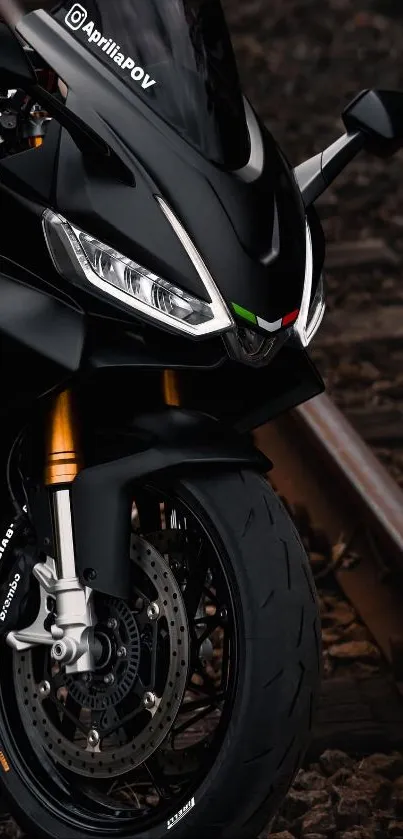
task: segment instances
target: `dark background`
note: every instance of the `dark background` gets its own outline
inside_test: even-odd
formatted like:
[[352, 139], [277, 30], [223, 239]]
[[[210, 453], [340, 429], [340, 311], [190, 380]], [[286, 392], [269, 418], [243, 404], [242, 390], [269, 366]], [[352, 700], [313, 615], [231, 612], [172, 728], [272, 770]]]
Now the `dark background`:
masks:
[[[403, 157], [403, 151], [390, 160], [379, 160], [363, 154], [335, 184], [321, 203], [320, 210], [329, 243], [327, 269], [329, 311], [325, 323], [314, 345], [313, 353], [326, 377], [331, 394], [365, 435], [393, 474], [403, 482]], [[245, 90], [294, 165], [331, 143], [344, 130], [339, 116], [344, 106], [357, 92], [366, 87], [403, 88], [403, 0], [234, 0], [224, 0]], [[20, 835], [16, 826], [0, 823], [0, 836], [15, 839]]]
[[[381, 160], [362, 153], [320, 201], [319, 207], [329, 245], [327, 263], [328, 312], [323, 326], [314, 344], [313, 354], [325, 377], [331, 394], [403, 486], [403, 154], [402, 150], [393, 158]], [[324, 148], [344, 132], [340, 114], [348, 101], [364, 88], [403, 88], [403, 0], [223, 0], [246, 92], [294, 165]]]

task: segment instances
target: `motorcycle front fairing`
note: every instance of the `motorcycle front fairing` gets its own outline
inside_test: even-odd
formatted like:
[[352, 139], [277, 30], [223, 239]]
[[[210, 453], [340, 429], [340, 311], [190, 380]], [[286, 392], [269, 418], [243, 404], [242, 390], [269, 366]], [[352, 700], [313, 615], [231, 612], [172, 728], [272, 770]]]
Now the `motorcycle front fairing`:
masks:
[[[167, 61], [160, 62], [166, 73], [158, 91], [156, 64], [147, 52], [152, 42], [152, 26], [143, 30], [150, 34], [124, 43], [127, 53], [106, 54], [122, 30], [115, 30], [110, 17], [111, 34], [102, 35], [108, 47], [105, 51], [89, 40], [97, 31], [90, 12], [80, 5], [86, 14], [84, 26], [74, 16], [75, 4], [64, 4], [57, 12], [63, 23], [42, 10], [23, 17], [18, 26], [19, 34], [42, 56], [69, 88], [67, 108], [103, 140], [123, 164], [133, 180], [117, 179], [93, 159], [84, 157], [72, 138], [63, 130], [58, 161], [55, 206], [62, 215], [127, 256], [205, 301], [209, 299], [205, 288], [155, 198], [160, 195], [174, 211], [203, 258], [231, 312], [244, 326], [243, 313], [251, 314], [258, 332], [262, 325], [270, 334], [282, 325], [283, 318], [299, 310], [304, 289], [307, 248], [305, 212], [292, 172], [268, 132], [261, 126], [249, 105], [240, 114], [241, 94], [237, 85], [228, 100], [229, 87], [233, 88], [235, 66], [225, 73], [228, 63], [217, 61], [214, 49], [222, 56], [224, 39], [217, 38], [210, 54], [205, 44], [217, 24], [216, 3], [189, 3], [189, 16], [182, 15], [179, 35], [163, 29], [162, 42], [169, 45]], [[220, 95], [196, 96], [209, 71], [221, 91]], [[222, 128], [229, 113], [233, 117], [233, 155], [229, 154], [228, 138]], [[150, 4], [148, 23], [161, 5], [161, 16], [172, 25], [169, 9], [158, 3]], [[181, 101], [176, 94], [183, 72], [190, 77]], [[136, 2], [112, 4], [117, 12], [145, 6]], [[154, 80], [157, 84], [142, 88], [139, 75]], [[200, 37], [205, 21], [213, 21], [212, 31], [206, 26], [205, 42]], [[195, 99], [200, 100], [200, 111], [195, 106]], [[194, 70], [203, 66], [199, 77]]]
[[250, 141], [234, 55], [220, 3], [215, 0], [187, 0], [180, 2], [169, 0], [150, 0], [146, 3], [129, 0], [85, 0], [84, 5], [65, 0], [56, 4], [53, 14], [65, 27], [74, 32], [81, 44], [115, 73], [116, 77], [127, 86], [207, 159], [230, 171], [245, 167], [250, 157]]
[[[240, 116], [236, 160], [225, 154], [226, 144], [216, 128], [215, 160], [208, 159], [197, 146], [199, 134], [195, 133], [192, 143], [146, 103], [147, 87], [141, 95], [81, 44], [68, 26], [63, 27], [43, 11], [23, 18], [19, 26], [30, 43], [69, 85], [68, 112], [79, 116], [122, 162], [120, 177], [112, 170], [109, 159], [83, 153], [66, 129], [61, 129], [55, 117], [42, 147], [1, 160], [0, 208], [2, 217], [1, 253], [14, 262], [12, 276], [18, 294], [24, 293], [21, 284], [38, 289], [35, 341], [20, 322], [6, 323], [12, 334], [7, 340], [20, 347], [18, 374], [10, 375], [2, 412], [9, 413], [21, 388], [21, 369], [29, 371], [33, 392], [39, 394], [66, 381], [66, 368], [54, 366], [53, 359], [60, 353], [59, 330], [49, 331], [39, 312], [43, 303], [44, 277], [55, 295], [72, 295], [86, 318], [80, 317], [80, 330], [84, 330], [85, 349], [80, 360], [80, 375], [96, 404], [98, 390], [107, 383], [109, 401], [117, 415], [122, 409], [122, 425], [139, 410], [136, 403], [121, 409], [127, 393], [141, 390], [143, 410], [161, 409], [160, 371], [168, 368], [182, 371], [184, 408], [208, 414], [246, 432], [322, 391], [323, 383], [298, 342], [289, 341], [267, 365], [257, 369], [231, 361], [219, 336], [199, 343], [169, 332], [114, 307], [112, 298], [101, 298], [72, 285], [55, 271], [43, 239], [42, 214], [50, 206], [133, 258], [203, 298], [207, 293], [185, 251], [154, 198], [164, 194], [192, 235], [228, 303], [236, 302], [246, 310], [263, 313], [266, 319], [300, 306], [305, 265], [305, 218], [291, 173], [269, 134], [259, 127], [259, 135], [266, 147], [264, 171], [256, 179], [256, 147], [239, 175], [230, 169], [244, 163], [242, 123]], [[323, 256], [313, 214], [310, 223], [316, 256], [314, 283], [318, 282]], [[256, 255], [258, 244], [273, 249], [273, 263], [266, 265]], [[14, 247], [16, 228], [24, 229], [25, 250], [17, 254]], [[15, 259], [35, 273], [28, 275], [15, 264]], [[275, 197], [272, 185], [278, 179], [279, 187]], [[280, 257], [278, 253], [278, 229], [281, 233]], [[10, 265], [4, 270], [10, 285]], [[277, 308], [282, 294], [285, 308]], [[46, 332], [47, 342], [36, 339]], [[250, 143], [257, 141], [250, 129]], [[98, 415], [105, 415], [104, 404]]]
[[[66, 105], [47, 103], [64, 127], [56, 138], [53, 128], [42, 149], [17, 155], [4, 163], [14, 187], [35, 182], [35, 207], [27, 197], [23, 205], [39, 235], [43, 235], [41, 203], [127, 257], [205, 301], [209, 292], [157, 200], [161, 196], [173, 210], [204, 260], [229, 310], [248, 313], [268, 326], [281, 330], [283, 317], [300, 309], [307, 272], [307, 223], [299, 192], [287, 163], [248, 105], [243, 114], [232, 112], [240, 127], [230, 157], [219, 119], [211, 117], [210, 131], [186, 133], [176, 120], [145, 99], [154, 86], [143, 87], [143, 93], [124, 81], [104, 56], [101, 61], [75, 34], [84, 25], [94, 34], [95, 24], [82, 4], [63, 6], [63, 24], [42, 10], [22, 18], [17, 31], [69, 87]], [[91, 439], [85, 450], [91, 455], [91, 444], [96, 447], [75, 488], [82, 486], [82, 494], [73, 492], [74, 519], [77, 525], [80, 509], [86, 513], [77, 543], [78, 566], [104, 570], [104, 591], [117, 591], [123, 580], [123, 553], [115, 539], [134, 479], [185, 463], [236, 466], [249, 463], [256, 469], [256, 454], [227, 428], [243, 433], [321, 391], [322, 383], [300, 346], [290, 341], [268, 365], [255, 370], [230, 360], [220, 337], [199, 344], [176, 334], [162, 333], [158, 326], [115, 308], [113, 299], [69, 286], [85, 314], [85, 343], [76, 384]], [[94, 512], [92, 480], [98, 480], [101, 468], [109, 485], [109, 468], [115, 475], [116, 515], [106, 517], [99, 550], [99, 515], [93, 518], [83, 499], [83, 495]], [[175, 433], [166, 438], [168, 415], [157, 380], [166, 368], [183, 371], [183, 402], [175, 412]], [[50, 181], [45, 177], [42, 197], [40, 180], [27, 171], [51, 147]], [[161, 423], [147, 441], [138, 425], [140, 409], [147, 413], [146, 428], [152, 430], [151, 416]], [[62, 282], [47, 256], [40, 272], [56, 288]], [[118, 70], [130, 58], [134, 66], [128, 76], [137, 74], [129, 42]], [[181, 437], [187, 416], [192, 420], [185, 450]], [[112, 563], [108, 547], [113, 541], [116, 563]], [[151, 64], [146, 65], [143, 78], [151, 78]], [[213, 429], [217, 430], [218, 447], [212, 446]], [[124, 453], [121, 441], [129, 428]], [[37, 354], [50, 352], [32, 345]], [[133, 468], [139, 458], [143, 472]], [[12, 205], [7, 194], [8, 215]], [[12, 337], [19, 341], [18, 327]], [[60, 372], [60, 387], [66, 373]]]

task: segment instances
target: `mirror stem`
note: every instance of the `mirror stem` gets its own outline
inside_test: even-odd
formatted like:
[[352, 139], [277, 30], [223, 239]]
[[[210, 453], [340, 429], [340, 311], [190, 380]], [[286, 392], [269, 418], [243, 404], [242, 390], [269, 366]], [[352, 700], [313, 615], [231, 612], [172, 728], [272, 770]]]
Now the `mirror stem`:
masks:
[[294, 175], [297, 181], [305, 206], [312, 205], [344, 169], [364, 147], [366, 143], [365, 133], [360, 132], [344, 134], [324, 151], [304, 162], [294, 169]]

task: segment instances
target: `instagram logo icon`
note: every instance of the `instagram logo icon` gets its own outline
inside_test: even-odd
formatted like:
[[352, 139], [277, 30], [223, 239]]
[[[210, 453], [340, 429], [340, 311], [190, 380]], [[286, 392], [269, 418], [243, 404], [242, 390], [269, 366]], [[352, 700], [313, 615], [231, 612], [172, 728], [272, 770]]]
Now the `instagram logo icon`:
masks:
[[77, 30], [81, 28], [85, 22], [87, 18], [88, 14], [85, 8], [81, 4], [75, 3], [68, 13], [65, 19], [66, 24], [73, 30]]

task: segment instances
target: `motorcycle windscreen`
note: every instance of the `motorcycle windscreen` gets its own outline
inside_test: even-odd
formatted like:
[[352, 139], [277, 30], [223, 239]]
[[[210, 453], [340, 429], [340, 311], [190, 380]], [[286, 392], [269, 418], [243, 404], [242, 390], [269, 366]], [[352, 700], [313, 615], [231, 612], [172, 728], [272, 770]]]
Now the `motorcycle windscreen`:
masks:
[[244, 106], [235, 59], [220, 0], [83, 0], [79, 4], [69, 0], [58, 4], [53, 14], [95, 55], [109, 67], [186, 140], [199, 150], [206, 158], [230, 170], [237, 170], [246, 165], [250, 156], [250, 144]]

